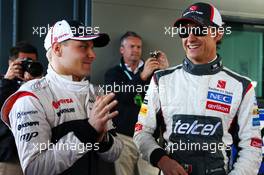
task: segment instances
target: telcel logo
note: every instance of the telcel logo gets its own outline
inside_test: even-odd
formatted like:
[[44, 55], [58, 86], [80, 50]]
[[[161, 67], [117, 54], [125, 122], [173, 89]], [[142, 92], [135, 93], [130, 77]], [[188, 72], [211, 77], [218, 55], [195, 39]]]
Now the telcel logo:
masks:
[[232, 100], [232, 96], [222, 94], [209, 91], [208, 92], [208, 97], [206, 98], [213, 100], [229, 104], [231, 104]]
[[196, 120], [191, 124], [186, 122], [184, 123], [181, 122], [181, 120], [178, 120], [175, 124], [174, 129], [173, 127], [173, 132], [177, 134], [184, 134], [201, 135], [207, 136], [210, 135], [214, 135], [218, 127], [220, 126], [221, 122], [217, 122], [215, 125], [211, 124], [208, 124], [198, 123], [198, 120]]

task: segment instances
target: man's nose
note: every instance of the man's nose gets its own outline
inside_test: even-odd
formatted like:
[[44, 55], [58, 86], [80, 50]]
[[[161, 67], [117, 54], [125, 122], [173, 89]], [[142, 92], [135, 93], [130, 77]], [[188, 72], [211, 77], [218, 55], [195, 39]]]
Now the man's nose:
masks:
[[197, 39], [195, 35], [194, 36], [193, 32], [190, 32], [188, 38], [189, 41], [192, 41]]
[[90, 48], [87, 52], [88, 58], [93, 59], [93, 61], [96, 57], [96, 56], [95, 52], [91, 49]]

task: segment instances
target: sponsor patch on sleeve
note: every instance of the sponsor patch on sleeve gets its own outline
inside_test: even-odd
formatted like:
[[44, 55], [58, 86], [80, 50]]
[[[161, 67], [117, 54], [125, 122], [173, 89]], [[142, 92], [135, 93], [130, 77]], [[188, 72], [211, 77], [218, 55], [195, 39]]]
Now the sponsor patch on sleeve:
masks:
[[251, 143], [249, 144], [253, 147], [260, 148], [262, 147], [262, 140], [258, 138], [251, 138]]
[[254, 115], [258, 115], [259, 113], [259, 109], [258, 108], [254, 108], [252, 114]]
[[264, 121], [264, 115], [261, 111], [259, 114], [259, 117], [260, 121]]
[[142, 103], [140, 110], [139, 115], [143, 117], [146, 117], [147, 116], [147, 112], [148, 110], [147, 105], [143, 104]]
[[260, 126], [260, 119], [258, 118], [252, 118], [252, 126]]
[[143, 125], [139, 123], [136, 123], [135, 126], [135, 132], [141, 131], [143, 129]]

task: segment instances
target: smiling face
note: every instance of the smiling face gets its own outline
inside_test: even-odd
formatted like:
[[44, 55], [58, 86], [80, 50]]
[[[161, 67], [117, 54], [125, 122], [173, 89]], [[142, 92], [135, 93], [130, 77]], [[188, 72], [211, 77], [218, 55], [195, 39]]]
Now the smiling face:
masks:
[[56, 72], [63, 75], [72, 75], [74, 81], [79, 81], [83, 79], [85, 77], [90, 74], [91, 70], [91, 65], [93, 61], [94, 61], [96, 56], [95, 53], [93, 49], [93, 41], [83, 41], [71, 40], [67, 40], [67, 41], [60, 43], [56, 43], [52, 46], [55, 54], [56, 54], [56, 59], [55, 57], [52, 61], [52, 65]]
[[[196, 36], [191, 32], [188, 37], [184, 38], [182, 38], [182, 44], [185, 51], [187, 57], [195, 64], [205, 64], [213, 60], [216, 56], [216, 46], [217, 41], [221, 40], [222, 36], [221, 34], [217, 33], [212, 33], [213, 30], [210, 30], [213, 28], [208, 28], [208, 34], [204, 36]], [[185, 26], [185, 27], [189, 28], [194, 27], [200, 27], [197, 25], [192, 23]]]

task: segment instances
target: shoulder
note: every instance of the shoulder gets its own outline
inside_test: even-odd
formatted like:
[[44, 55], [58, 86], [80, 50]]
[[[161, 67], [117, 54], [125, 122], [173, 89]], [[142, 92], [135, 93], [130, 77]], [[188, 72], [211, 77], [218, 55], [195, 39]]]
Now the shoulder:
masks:
[[237, 82], [240, 83], [243, 89], [243, 94], [244, 94], [250, 89], [251, 89], [252, 86], [251, 79], [245, 76], [243, 76], [231, 70], [226, 67], [223, 67], [222, 71], [227, 74], [227, 75], [233, 79]]
[[123, 71], [120, 65], [117, 65], [111, 68], [106, 71], [104, 77], [105, 75], [105, 78], [113, 77], [117, 77], [115, 76], [120, 77], [121, 75], [122, 73], [123, 75]]
[[243, 76], [233, 71], [226, 67], [223, 67], [222, 71], [226, 73], [226, 74], [240, 82], [246, 82], [250, 83], [251, 81], [251, 79], [245, 76]]
[[251, 84], [251, 79], [245, 76], [243, 76], [231, 70], [226, 67], [223, 67], [222, 71], [224, 72], [229, 76], [239, 82], [243, 84], [242, 85], [246, 87], [250, 84]]
[[122, 70], [121, 66], [119, 64], [117, 65], [116, 65], [112, 67], [106, 71], [106, 75], [108, 73], [118, 72]]
[[21, 91], [25, 91], [36, 92], [41, 91], [47, 87], [48, 85], [47, 81], [45, 77], [42, 77], [44, 78], [32, 80], [27, 82], [21, 86], [19, 90]]
[[159, 70], [154, 73], [154, 75], [155, 81], [156, 81], [158, 82], [161, 77], [169, 75], [173, 73], [178, 70], [181, 70], [182, 68], [182, 64], [172, 67], [162, 70]]

